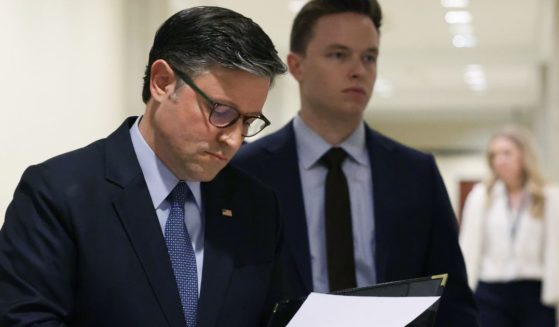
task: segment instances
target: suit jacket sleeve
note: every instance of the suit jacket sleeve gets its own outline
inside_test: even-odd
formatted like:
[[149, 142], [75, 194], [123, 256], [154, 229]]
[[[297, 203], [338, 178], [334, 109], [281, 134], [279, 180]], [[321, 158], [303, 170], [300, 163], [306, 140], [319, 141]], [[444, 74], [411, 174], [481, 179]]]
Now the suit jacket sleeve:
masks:
[[433, 218], [430, 257], [428, 261], [431, 273], [449, 273], [449, 279], [438, 311], [437, 326], [478, 326], [476, 307], [472, 293], [467, 283], [467, 276], [464, 261], [458, 240], [458, 227], [454, 212], [451, 206], [445, 186], [434, 161], [431, 156], [433, 180]]
[[62, 198], [47, 180], [44, 166], [33, 166], [26, 170], [15, 192], [13, 200], [7, 210], [5, 222], [0, 233], [0, 326], [65, 326], [72, 313], [73, 287], [75, 279], [76, 253], [71, 234], [71, 227], [65, 220], [64, 205], [56, 200]]

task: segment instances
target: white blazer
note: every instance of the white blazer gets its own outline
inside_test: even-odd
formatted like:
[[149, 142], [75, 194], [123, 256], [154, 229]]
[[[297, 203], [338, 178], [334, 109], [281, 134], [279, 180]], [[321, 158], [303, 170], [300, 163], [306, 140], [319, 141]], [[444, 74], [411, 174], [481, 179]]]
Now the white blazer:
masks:
[[[493, 188], [491, 194], [492, 200], [491, 207], [486, 206], [487, 194], [485, 185], [477, 184], [469, 194], [464, 207], [462, 223], [460, 233], [460, 243], [466, 264], [469, 286], [475, 290], [481, 274], [488, 281], [507, 281], [517, 279], [542, 279], [542, 303], [556, 308], [556, 313], [559, 318], [559, 188], [549, 185], [544, 188], [545, 201], [545, 208], [543, 220], [538, 220], [532, 217], [527, 203], [528, 209], [524, 210], [517, 226], [514, 242], [510, 239], [510, 229], [504, 226], [510, 226], [510, 216], [507, 210], [507, 198], [504, 184], [498, 181]], [[506, 229], [497, 235], [487, 235], [488, 229], [488, 213], [492, 214], [491, 224], [500, 224]], [[514, 252], [517, 263], [514, 270], [510, 270], [505, 261], [510, 258], [510, 252]], [[490, 226], [490, 230], [494, 230], [495, 226]], [[483, 259], [483, 274], [481, 271]], [[541, 238], [536, 237], [541, 234]]]

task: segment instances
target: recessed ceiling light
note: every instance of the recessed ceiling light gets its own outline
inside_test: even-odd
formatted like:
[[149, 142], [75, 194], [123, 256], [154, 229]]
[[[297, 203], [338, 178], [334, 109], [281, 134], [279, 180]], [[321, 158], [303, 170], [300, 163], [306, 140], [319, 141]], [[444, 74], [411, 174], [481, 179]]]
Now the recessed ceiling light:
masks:
[[477, 44], [477, 39], [474, 35], [462, 34], [458, 34], [460, 35], [455, 35], [452, 40], [453, 45], [458, 48], [468, 48], [475, 47]]
[[466, 66], [464, 73], [464, 81], [467, 83], [471, 90], [478, 92], [482, 92], [487, 90], [488, 85], [485, 73], [482, 66], [478, 64], [472, 64]]
[[445, 17], [445, 21], [450, 24], [466, 24], [471, 22], [472, 20], [472, 16], [470, 12], [468, 11], [450, 11], [446, 13]]

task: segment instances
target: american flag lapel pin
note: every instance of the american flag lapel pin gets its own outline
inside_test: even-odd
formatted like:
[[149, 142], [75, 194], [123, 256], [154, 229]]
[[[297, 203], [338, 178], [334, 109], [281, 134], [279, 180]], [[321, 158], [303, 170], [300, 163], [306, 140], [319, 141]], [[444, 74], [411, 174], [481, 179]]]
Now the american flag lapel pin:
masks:
[[222, 215], [228, 217], [232, 217], [233, 215], [233, 214], [232, 210], [228, 209], [221, 209]]

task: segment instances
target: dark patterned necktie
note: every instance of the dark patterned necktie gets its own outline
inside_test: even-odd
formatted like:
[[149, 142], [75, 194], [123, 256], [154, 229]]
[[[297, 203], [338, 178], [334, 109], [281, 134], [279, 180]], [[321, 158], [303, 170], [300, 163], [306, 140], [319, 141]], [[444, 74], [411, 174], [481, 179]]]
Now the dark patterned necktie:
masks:
[[341, 166], [347, 155], [347, 154], [342, 148], [331, 148], [321, 159], [328, 169], [325, 186], [325, 224], [327, 263], [330, 292], [348, 288], [356, 287], [354, 256], [350, 202], [349, 191], [346, 177]]
[[185, 224], [185, 215], [184, 208], [187, 198], [191, 193], [186, 183], [181, 181], [177, 185], [170, 194], [167, 200], [171, 203], [171, 208], [169, 216], [165, 226], [165, 237], [168, 251], [171, 261], [174, 274], [179, 291], [183, 311], [188, 327], [195, 327], [197, 323], [198, 289], [198, 280], [196, 260], [194, 251], [189, 233]]

